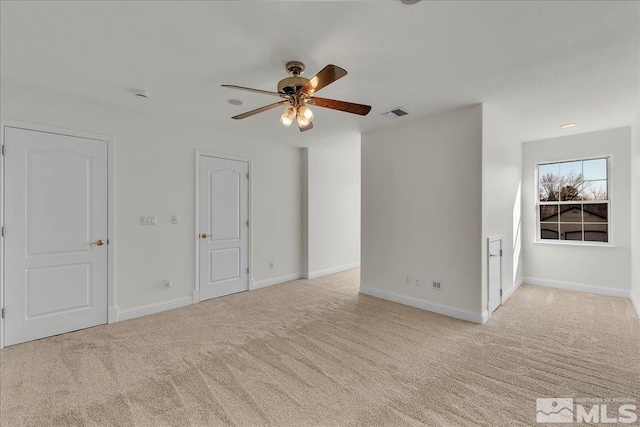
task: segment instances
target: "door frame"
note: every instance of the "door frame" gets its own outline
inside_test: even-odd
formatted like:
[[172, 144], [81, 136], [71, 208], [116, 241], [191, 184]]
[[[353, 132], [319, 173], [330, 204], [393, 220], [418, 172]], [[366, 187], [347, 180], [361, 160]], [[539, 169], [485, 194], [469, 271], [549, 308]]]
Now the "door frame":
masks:
[[[107, 142], [107, 200], [108, 208], [107, 237], [108, 241], [107, 256], [107, 323], [117, 322], [117, 308], [115, 304], [115, 247], [116, 243], [115, 234], [115, 139], [109, 136], [25, 122], [8, 119], [0, 119], [0, 145], [4, 149], [5, 128], [16, 128], [26, 130], [36, 131]], [[0, 163], [0, 225], [4, 228], [5, 214], [5, 157], [3, 153]], [[4, 236], [0, 236], [0, 268], [2, 272], [0, 276], [0, 307], [5, 307], [4, 295], [5, 277], [4, 279], [5, 243]], [[4, 319], [0, 317], [0, 350], [4, 347], [5, 326]]]
[[487, 238], [486, 256], [487, 262], [487, 294], [486, 307], [488, 314], [488, 318], [490, 318], [492, 313], [489, 311], [490, 304], [490, 247], [492, 242], [499, 241], [500, 243], [500, 253], [499, 257], [500, 265], [499, 273], [500, 279], [500, 303], [498, 307], [503, 304], [502, 294], [503, 286], [502, 261], [503, 255], [503, 250], [502, 246], [503, 236], [501, 235], [495, 235]]
[[200, 194], [200, 157], [210, 157], [228, 160], [246, 162], [248, 165], [248, 175], [249, 173], [247, 194], [248, 200], [248, 218], [249, 224], [248, 228], [247, 253], [247, 263], [249, 270], [247, 278], [247, 290], [251, 290], [253, 281], [252, 276], [253, 270], [251, 262], [252, 235], [253, 226], [252, 215], [252, 162], [250, 158], [222, 153], [203, 150], [195, 150], [195, 228], [194, 232], [195, 238], [195, 279], [194, 290], [192, 296], [192, 301], [194, 304], [200, 302], [200, 279], [199, 275], [200, 259], [200, 202], [199, 198]]

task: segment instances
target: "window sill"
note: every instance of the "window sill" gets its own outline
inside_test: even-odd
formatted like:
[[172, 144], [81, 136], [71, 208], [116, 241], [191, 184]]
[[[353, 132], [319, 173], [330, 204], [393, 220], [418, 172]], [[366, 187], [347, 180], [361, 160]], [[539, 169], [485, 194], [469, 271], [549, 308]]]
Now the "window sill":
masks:
[[610, 243], [586, 242], [568, 241], [540, 240], [536, 240], [532, 243], [545, 245], [566, 246], [572, 246], [587, 247], [610, 248], [616, 248], [618, 247]]

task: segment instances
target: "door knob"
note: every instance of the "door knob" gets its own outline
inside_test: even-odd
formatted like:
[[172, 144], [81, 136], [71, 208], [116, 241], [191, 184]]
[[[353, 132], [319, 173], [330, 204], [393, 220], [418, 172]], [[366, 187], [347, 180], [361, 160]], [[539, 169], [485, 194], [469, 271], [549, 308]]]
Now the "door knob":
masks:
[[105, 241], [101, 239], [100, 239], [95, 242], [93, 242], [89, 245], [93, 246], [94, 245], [101, 246], [105, 244]]
[[201, 236], [203, 239], [210, 237], [210, 235], [206, 233], [202, 233]]
[[490, 254], [490, 257], [497, 257], [497, 254]]

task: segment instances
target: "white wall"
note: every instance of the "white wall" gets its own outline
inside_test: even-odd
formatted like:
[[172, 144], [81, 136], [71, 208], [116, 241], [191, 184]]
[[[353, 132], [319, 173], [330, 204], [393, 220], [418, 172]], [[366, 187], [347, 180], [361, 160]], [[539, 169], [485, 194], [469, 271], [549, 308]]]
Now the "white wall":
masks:
[[482, 237], [482, 301], [486, 304], [488, 296], [487, 257], [487, 237], [501, 235], [503, 252], [502, 263], [502, 285], [503, 295], [509, 295], [512, 287], [521, 283], [523, 276], [523, 264], [521, 246], [521, 176], [522, 145], [517, 137], [516, 130], [511, 128], [509, 118], [505, 113], [483, 103], [482, 182]]
[[302, 249], [301, 272], [303, 277], [308, 276], [309, 268], [309, 230], [308, 226], [309, 222], [309, 205], [308, 176], [309, 172], [308, 169], [309, 157], [307, 148], [303, 148], [301, 151], [302, 201], [302, 237]]
[[307, 213], [302, 223], [306, 226], [303, 240], [304, 249], [303, 264], [305, 277], [311, 278], [358, 265], [360, 261], [360, 187], [361, 183], [360, 146], [360, 133], [352, 133], [335, 136], [329, 139], [315, 142], [303, 152], [303, 165], [306, 169], [303, 188], [303, 199], [307, 204], [302, 210]]
[[631, 157], [632, 185], [631, 190], [632, 216], [631, 220], [632, 230], [632, 256], [631, 260], [632, 268], [632, 293], [635, 298], [636, 308], [640, 317], [640, 111], [635, 125], [632, 129], [631, 148]]
[[[631, 127], [622, 128], [524, 143], [522, 151], [522, 169], [523, 243], [524, 271], [525, 281], [534, 282], [538, 280], [578, 284], [625, 291], [631, 291], [631, 232]], [[581, 246], [544, 243], [536, 243], [536, 165], [541, 162], [548, 162], [611, 155], [610, 195], [611, 201], [610, 237], [614, 247]]]
[[[362, 135], [362, 250], [361, 291], [367, 293], [438, 310], [443, 307], [480, 316], [483, 309], [481, 301], [482, 189], [482, 107], [478, 105], [408, 121], [400, 121], [396, 125]], [[405, 283], [405, 275], [417, 276], [422, 279], [421, 287]], [[442, 282], [442, 291], [433, 290], [431, 284], [434, 279]]]
[[[252, 158], [252, 245], [251, 276], [254, 281], [301, 273], [302, 194], [300, 149], [261, 141], [247, 141], [206, 128], [162, 118], [147, 117], [144, 113], [133, 114], [101, 105], [39, 92], [3, 88], [1, 96], [2, 118], [17, 120], [108, 135], [116, 138], [116, 302], [120, 310], [192, 295], [195, 282], [194, 259], [195, 220], [194, 205], [195, 168], [194, 151], [198, 149]], [[158, 215], [158, 226], [139, 226], [139, 215]], [[170, 225], [171, 214], [181, 215], [180, 225]], [[173, 278], [173, 288], [164, 289], [163, 278]], [[275, 262], [275, 269], [269, 270], [269, 261]]]

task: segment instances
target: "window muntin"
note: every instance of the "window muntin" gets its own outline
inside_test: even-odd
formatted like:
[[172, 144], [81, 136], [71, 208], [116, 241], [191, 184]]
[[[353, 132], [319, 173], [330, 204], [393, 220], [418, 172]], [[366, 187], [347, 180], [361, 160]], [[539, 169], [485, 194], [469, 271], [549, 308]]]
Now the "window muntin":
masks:
[[538, 239], [544, 241], [572, 241], [609, 243], [609, 212], [610, 208], [609, 191], [609, 157], [540, 164], [538, 166]]

